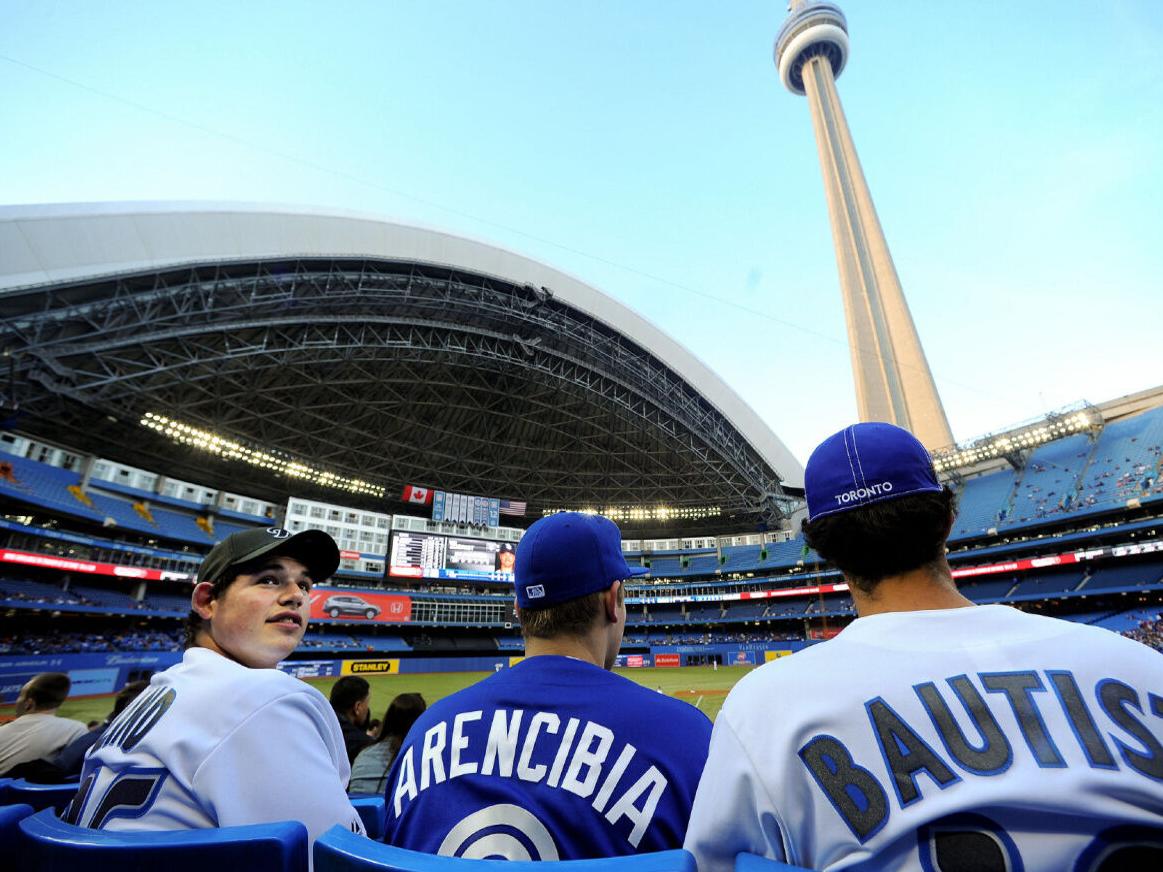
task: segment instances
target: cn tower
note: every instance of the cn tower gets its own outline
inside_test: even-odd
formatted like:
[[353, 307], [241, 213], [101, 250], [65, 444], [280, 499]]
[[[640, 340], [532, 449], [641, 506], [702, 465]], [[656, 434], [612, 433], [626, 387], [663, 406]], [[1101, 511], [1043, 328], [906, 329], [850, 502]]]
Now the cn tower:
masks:
[[862, 421], [886, 421], [911, 430], [930, 451], [953, 444], [952, 434], [893, 264], [837, 93], [835, 81], [845, 67], [849, 50], [847, 23], [842, 11], [832, 3], [809, 0], [790, 0], [788, 16], [775, 41], [775, 62], [785, 88], [808, 99], [823, 175], [844, 304], [859, 416]]

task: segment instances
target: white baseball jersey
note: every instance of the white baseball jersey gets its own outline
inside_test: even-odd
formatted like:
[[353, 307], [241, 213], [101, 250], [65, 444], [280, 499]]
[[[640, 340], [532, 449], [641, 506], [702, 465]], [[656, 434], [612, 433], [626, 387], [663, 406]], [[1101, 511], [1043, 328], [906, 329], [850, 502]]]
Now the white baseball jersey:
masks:
[[275, 669], [251, 669], [205, 648], [187, 649], [180, 663], [154, 676], [149, 687], [110, 725], [85, 759], [80, 788], [65, 817], [74, 824], [108, 830], [173, 830], [220, 827], [290, 820], [303, 821], [311, 841], [337, 823], [363, 834], [364, 829], [344, 790], [350, 769], [338, 722], [327, 700], [314, 688]]
[[31, 713], [20, 716], [6, 725], [0, 725], [0, 776], [19, 764], [51, 756], [64, 747], [87, 732], [87, 725], [78, 721], [45, 713]]
[[834, 639], [755, 670], [731, 691], [715, 724], [708, 762], [697, 792], [685, 845], [695, 856], [701, 872], [731, 872], [737, 853], [749, 852], [816, 869], [868, 869], [1087, 870], [1140, 868], [1143, 856], [1163, 869], [1163, 828], [1163, 797], [1163, 659], [1158, 652], [1109, 631], [993, 606], [874, 615], [856, 620]]

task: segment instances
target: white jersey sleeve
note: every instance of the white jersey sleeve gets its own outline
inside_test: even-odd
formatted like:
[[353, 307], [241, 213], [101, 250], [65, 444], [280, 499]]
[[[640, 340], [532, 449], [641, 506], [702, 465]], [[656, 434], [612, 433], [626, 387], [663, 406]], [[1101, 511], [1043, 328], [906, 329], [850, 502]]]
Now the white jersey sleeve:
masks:
[[782, 825], [774, 812], [775, 804], [766, 794], [765, 786], [727, 717], [720, 715], [714, 725], [707, 764], [704, 771], [717, 773], [715, 778], [703, 778], [698, 786], [683, 848], [694, 854], [699, 872], [733, 872], [736, 856], [744, 851], [786, 862], [787, 853]]
[[343, 789], [349, 774], [349, 766], [340, 730], [330, 709], [324, 710], [312, 695], [297, 693], [280, 697], [255, 710], [210, 753], [194, 774], [194, 792], [207, 798], [219, 827], [266, 821], [299, 820], [305, 824], [311, 842], [336, 823], [348, 825], [353, 832], [365, 833], [361, 820]]

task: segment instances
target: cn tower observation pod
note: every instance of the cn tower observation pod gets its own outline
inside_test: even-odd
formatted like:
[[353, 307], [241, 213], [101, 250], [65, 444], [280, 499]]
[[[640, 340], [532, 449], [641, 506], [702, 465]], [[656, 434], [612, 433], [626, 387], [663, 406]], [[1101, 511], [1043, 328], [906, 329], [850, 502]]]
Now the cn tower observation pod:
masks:
[[174, 445], [138, 423], [151, 412], [395, 490], [404, 483], [527, 501], [533, 518], [546, 509], [621, 506], [719, 507], [723, 525], [776, 524], [795, 508], [804, 471], [782, 442], [739, 396], [677, 341], [604, 293], [544, 264], [482, 242], [362, 215], [240, 204], [126, 203], [0, 207], [0, 331], [21, 430], [148, 469], [151, 462], [196, 481], [261, 494], [287, 489], [269, 474]]

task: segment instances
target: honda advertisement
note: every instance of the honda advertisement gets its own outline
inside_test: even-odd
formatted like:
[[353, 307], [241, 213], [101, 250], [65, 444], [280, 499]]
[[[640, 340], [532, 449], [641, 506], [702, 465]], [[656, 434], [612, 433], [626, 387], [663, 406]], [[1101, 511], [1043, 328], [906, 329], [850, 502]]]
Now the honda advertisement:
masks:
[[396, 594], [382, 594], [360, 591], [317, 588], [311, 592], [311, 620], [325, 619], [391, 623], [406, 622], [411, 619], [411, 601], [408, 596]]

